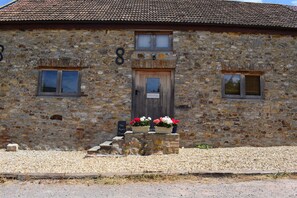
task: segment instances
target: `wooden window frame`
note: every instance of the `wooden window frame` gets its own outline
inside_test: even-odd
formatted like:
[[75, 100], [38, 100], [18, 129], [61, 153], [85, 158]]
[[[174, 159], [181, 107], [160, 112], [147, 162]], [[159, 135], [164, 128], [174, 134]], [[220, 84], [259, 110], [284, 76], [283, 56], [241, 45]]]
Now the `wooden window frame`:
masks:
[[[221, 82], [222, 88], [221, 90], [222, 98], [235, 99], [263, 99], [264, 97], [264, 79], [262, 73], [257, 73], [239, 72], [225, 72], [227, 73], [222, 73], [221, 78]], [[225, 94], [225, 83], [224, 76], [226, 75], [239, 75], [240, 77], [240, 95], [233, 95]], [[256, 76], [260, 77], [260, 95], [246, 95], [246, 90], [245, 77], [248, 76]]]
[[[165, 32], [135, 32], [135, 47], [136, 51], [172, 51], [173, 49], [173, 41], [172, 32], [167, 32], [167, 31]], [[157, 48], [156, 45], [156, 36], [158, 35], [168, 35], [169, 39], [169, 47], [167, 48]], [[151, 44], [149, 48], [141, 48], [137, 46], [139, 38], [139, 35], [150, 35], [150, 42]]]
[[[37, 95], [40, 96], [50, 96], [67, 97], [77, 97], [81, 96], [81, 72], [80, 70], [62, 69], [42, 69], [40, 70], [39, 71], [38, 84], [38, 88]], [[77, 87], [77, 92], [75, 93], [65, 93], [61, 92], [62, 82], [62, 73], [65, 71], [69, 71], [78, 72]], [[42, 72], [44, 71], [57, 71], [57, 73], [56, 92], [42, 92]]]

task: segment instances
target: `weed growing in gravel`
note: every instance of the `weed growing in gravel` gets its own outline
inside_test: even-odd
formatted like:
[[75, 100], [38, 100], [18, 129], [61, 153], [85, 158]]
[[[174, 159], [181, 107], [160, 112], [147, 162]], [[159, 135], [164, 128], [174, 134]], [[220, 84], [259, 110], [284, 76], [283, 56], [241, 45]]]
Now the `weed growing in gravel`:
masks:
[[213, 147], [211, 145], [205, 144], [200, 144], [196, 146], [197, 148], [202, 149], [210, 149]]
[[0, 177], [0, 184], [6, 183], [7, 181], [7, 179], [2, 177]]
[[286, 177], [290, 176], [290, 174], [285, 172], [279, 172], [272, 175], [272, 177], [273, 179], [277, 179]]

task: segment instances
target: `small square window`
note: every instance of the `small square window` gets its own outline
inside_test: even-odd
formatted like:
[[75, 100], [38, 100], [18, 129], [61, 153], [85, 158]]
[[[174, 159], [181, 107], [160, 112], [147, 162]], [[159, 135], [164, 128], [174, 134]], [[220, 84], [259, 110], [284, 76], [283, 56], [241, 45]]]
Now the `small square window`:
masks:
[[136, 40], [135, 48], [136, 50], [145, 51], [143, 50], [152, 51], [168, 51], [172, 50], [172, 33], [168, 32], [164, 32], [160, 33], [161, 32], [136, 32], [136, 37], [135, 42]]
[[147, 98], [151, 99], [155, 99], [160, 98], [160, 78], [147, 78], [146, 81], [146, 94]]
[[80, 72], [78, 71], [74, 71], [52, 70], [41, 70], [40, 73], [39, 78], [39, 82], [38, 95], [61, 96], [78, 96], [80, 93]]
[[243, 99], [254, 98], [263, 98], [263, 83], [262, 76], [260, 75], [251, 75], [242, 73], [228, 74], [228, 73], [222, 75], [222, 97], [227, 98], [239, 98]]
[[147, 89], [146, 92], [149, 93], [159, 93], [160, 91], [160, 78], [147, 78], [147, 87], [146, 85]]

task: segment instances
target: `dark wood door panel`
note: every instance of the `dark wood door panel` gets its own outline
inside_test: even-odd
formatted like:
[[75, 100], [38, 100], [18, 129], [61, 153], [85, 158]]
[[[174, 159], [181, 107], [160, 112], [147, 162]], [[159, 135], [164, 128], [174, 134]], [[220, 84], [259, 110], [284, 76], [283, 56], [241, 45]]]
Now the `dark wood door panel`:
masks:
[[[132, 104], [133, 102], [132, 109], [132, 117], [149, 116], [153, 118], [158, 118], [158, 117], [167, 115], [169, 116], [173, 116], [173, 104], [174, 100], [173, 95], [174, 87], [173, 82], [173, 71], [133, 71], [133, 91]], [[157, 92], [156, 89], [157, 83], [159, 83], [159, 87]]]

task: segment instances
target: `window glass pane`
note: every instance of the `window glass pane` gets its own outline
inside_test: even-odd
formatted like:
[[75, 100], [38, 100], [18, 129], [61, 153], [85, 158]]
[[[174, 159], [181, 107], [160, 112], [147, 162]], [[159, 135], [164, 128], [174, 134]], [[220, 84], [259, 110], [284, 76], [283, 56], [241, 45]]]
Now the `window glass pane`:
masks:
[[225, 90], [225, 94], [230, 95], [240, 95], [240, 75], [234, 74], [235, 75], [229, 74], [225, 75], [224, 76], [224, 82]]
[[63, 71], [62, 74], [62, 79], [61, 92], [64, 93], [77, 93], [78, 91], [78, 72], [76, 71]]
[[156, 47], [159, 48], [169, 48], [169, 35], [156, 35]]
[[42, 71], [41, 88], [41, 92], [56, 92], [57, 88], [57, 73], [59, 72], [55, 71]]
[[259, 96], [261, 95], [260, 86], [260, 76], [245, 76], [246, 95], [255, 95]]
[[160, 91], [160, 79], [158, 78], [147, 78], [147, 82], [146, 91], [148, 93], [159, 93]]
[[137, 48], [150, 48], [151, 46], [151, 35], [138, 35], [137, 44]]

